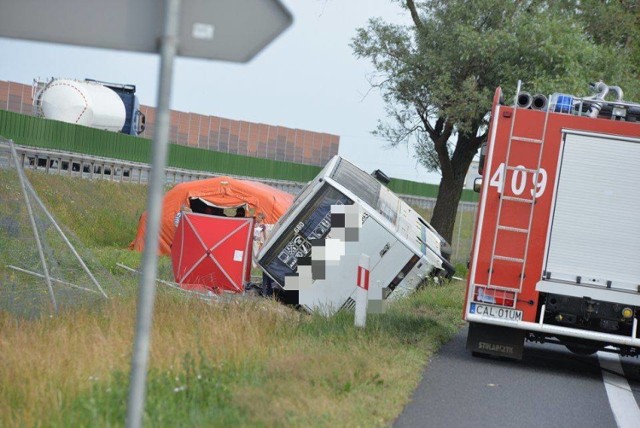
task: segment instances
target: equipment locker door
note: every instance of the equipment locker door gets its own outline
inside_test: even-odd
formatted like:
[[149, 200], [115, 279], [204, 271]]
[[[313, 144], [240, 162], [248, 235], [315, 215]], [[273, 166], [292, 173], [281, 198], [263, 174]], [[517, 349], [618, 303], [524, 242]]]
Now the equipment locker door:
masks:
[[564, 135], [564, 146], [561, 153], [555, 204], [548, 243], [545, 271], [546, 278], [636, 292], [640, 278], [640, 139], [623, 138], [614, 136], [582, 133], [567, 131]]

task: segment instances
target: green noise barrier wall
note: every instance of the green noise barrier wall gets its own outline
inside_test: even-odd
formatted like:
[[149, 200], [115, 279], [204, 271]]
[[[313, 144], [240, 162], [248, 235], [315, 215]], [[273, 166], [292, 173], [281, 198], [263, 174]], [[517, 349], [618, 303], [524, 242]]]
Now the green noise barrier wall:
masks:
[[[0, 135], [13, 140], [16, 144], [71, 152], [150, 164], [152, 141], [144, 138], [107, 131], [0, 110]], [[250, 177], [263, 178], [300, 182], [310, 181], [321, 171], [320, 167], [212, 151], [179, 145], [170, 144], [167, 164], [172, 167]], [[395, 193], [436, 198], [439, 186], [399, 179], [393, 179], [388, 187]], [[462, 201], [478, 201], [477, 194], [465, 189], [462, 196]]]

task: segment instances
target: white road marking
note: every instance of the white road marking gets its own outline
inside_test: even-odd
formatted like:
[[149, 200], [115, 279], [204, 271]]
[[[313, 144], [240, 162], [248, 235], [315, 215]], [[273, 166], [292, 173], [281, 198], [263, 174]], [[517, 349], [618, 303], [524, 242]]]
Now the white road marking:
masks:
[[619, 355], [605, 352], [598, 352], [598, 356], [602, 372], [602, 376], [612, 412], [616, 421], [618, 428], [637, 428], [640, 420], [640, 408], [637, 403], [628, 382], [624, 376]]

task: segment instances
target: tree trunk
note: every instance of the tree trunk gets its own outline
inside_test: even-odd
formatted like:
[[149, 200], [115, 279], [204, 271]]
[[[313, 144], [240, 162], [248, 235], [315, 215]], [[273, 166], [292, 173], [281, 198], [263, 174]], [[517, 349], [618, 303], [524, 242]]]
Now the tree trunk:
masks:
[[465, 177], [472, 160], [478, 149], [481, 139], [463, 135], [459, 135], [458, 141], [455, 150], [451, 159], [451, 164], [452, 174], [443, 174], [440, 184], [437, 198], [432, 217], [430, 223], [447, 242], [453, 246], [452, 240], [458, 206], [462, 193]]
[[431, 225], [435, 228], [442, 237], [453, 246], [452, 239], [458, 206], [462, 193], [464, 181], [464, 175], [460, 178], [456, 177], [452, 180], [447, 180], [443, 177], [440, 183], [438, 194], [432, 217], [430, 221]]

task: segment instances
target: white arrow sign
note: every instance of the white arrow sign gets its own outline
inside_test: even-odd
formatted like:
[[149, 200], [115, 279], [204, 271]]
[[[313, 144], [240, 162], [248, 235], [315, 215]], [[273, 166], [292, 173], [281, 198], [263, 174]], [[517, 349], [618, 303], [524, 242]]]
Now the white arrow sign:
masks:
[[[153, 0], [0, 0], [0, 37], [6, 37], [85, 46], [154, 53], [159, 53], [159, 41], [163, 30], [164, 1]], [[179, 43], [176, 55], [236, 62], [248, 62], [292, 23], [292, 16], [279, 0], [183, 0], [179, 15]]]

